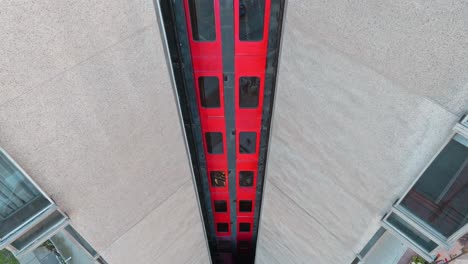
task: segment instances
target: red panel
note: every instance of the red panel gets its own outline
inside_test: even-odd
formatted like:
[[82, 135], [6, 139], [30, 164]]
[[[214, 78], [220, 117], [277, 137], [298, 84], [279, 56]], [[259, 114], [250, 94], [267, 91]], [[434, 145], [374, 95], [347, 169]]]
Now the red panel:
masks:
[[[270, 11], [270, 0], [265, 0], [264, 30], [263, 35], [263, 39], [260, 41], [241, 41], [239, 38], [239, 12], [240, 0], [234, 0], [234, 11], [235, 25], [234, 30], [235, 38], [234, 36], [235, 42], [235, 56], [242, 55], [249, 55], [262, 56], [266, 56], [267, 51], [268, 39], [268, 35]], [[265, 66], [262, 67], [264, 70]]]
[[[222, 57], [221, 40], [221, 34], [219, 4], [219, 0], [213, 0], [214, 4], [215, 21], [216, 33], [216, 37], [215, 41], [206, 42], [202, 42], [193, 40], [192, 36], [192, 31], [188, 1], [189, 0], [185, 0], [184, 3], [185, 5], [186, 19], [189, 37], [189, 46], [190, 44], [192, 58], [196, 57], [211, 56], [219, 57], [220, 62]], [[193, 68], [196, 70], [196, 67]]]

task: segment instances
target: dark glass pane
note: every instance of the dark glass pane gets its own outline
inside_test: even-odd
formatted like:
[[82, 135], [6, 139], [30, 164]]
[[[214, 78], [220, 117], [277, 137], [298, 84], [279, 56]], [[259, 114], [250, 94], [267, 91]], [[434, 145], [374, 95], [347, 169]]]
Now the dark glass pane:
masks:
[[8, 158], [0, 152], [0, 239], [15, 229], [50, 205], [50, 203], [36, 188]]
[[264, 22], [265, 4], [265, 0], [240, 0], [239, 13], [239, 39], [242, 41], [259, 41], [263, 39]]
[[215, 24], [214, 7], [214, 0], [189, 0], [190, 17], [191, 21], [192, 33], [193, 40], [200, 41], [214, 41], [216, 38]]
[[242, 212], [251, 212], [252, 210], [252, 201], [248, 200], [241, 200], [239, 203], [239, 211]]
[[241, 223], [240, 222], [239, 227], [240, 232], [250, 232], [250, 223]]
[[256, 150], [256, 133], [254, 132], [240, 132], [240, 141], [239, 139], [240, 148], [239, 146], [240, 153], [247, 154], [254, 154]]
[[217, 223], [217, 231], [220, 232], [228, 232], [228, 223]]
[[401, 205], [446, 237], [450, 236], [459, 229], [468, 223], [468, 149], [464, 143], [465, 139], [459, 135], [452, 139], [426, 170], [417, 182], [402, 201]]
[[213, 187], [225, 187], [226, 185], [226, 176], [224, 171], [211, 171], [210, 174], [211, 179], [211, 183]]
[[231, 241], [227, 240], [218, 240], [217, 245], [218, 251], [221, 252], [230, 252], [232, 248]]
[[13, 242], [12, 241], [12, 245], [16, 248], [20, 250], [27, 246], [31, 243], [45, 234], [45, 233], [65, 219], [61, 213], [56, 211], [50, 215], [45, 219], [36, 225], [20, 237]]
[[222, 133], [220, 132], [209, 132], [205, 134], [206, 143], [207, 145], [207, 149], [208, 153], [213, 154], [222, 154], [223, 152], [223, 144]]
[[216, 200], [218, 201], [214, 201], [215, 207], [215, 212], [227, 212], [227, 205], [226, 201], [222, 200]]
[[406, 235], [409, 238], [418, 245], [424, 249], [429, 252], [436, 248], [438, 245], [434, 242], [412, 227], [402, 219], [400, 217], [393, 213], [387, 218], [387, 222], [402, 233]]
[[239, 82], [239, 107], [242, 108], [254, 108], [258, 107], [259, 96], [260, 84], [260, 78], [256, 77], [240, 77]]
[[251, 187], [253, 186], [253, 182], [254, 172], [252, 171], [240, 171], [239, 178], [239, 185], [242, 187]]
[[199, 86], [201, 105], [206, 108], [215, 108], [220, 107], [220, 100], [219, 81], [217, 77], [199, 77], [198, 82], [199, 80]]

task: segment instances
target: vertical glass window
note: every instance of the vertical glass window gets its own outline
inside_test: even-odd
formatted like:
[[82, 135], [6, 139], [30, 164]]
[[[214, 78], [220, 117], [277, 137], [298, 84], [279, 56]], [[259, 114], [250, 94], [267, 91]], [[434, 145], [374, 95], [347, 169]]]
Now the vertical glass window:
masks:
[[227, 202], [223, 200], [217, 200], [215, 201], [214, 202], [215, 208], [215, 212], [227, 212]]
[[239, 211], [242, 212], [251, 212], [252, 210], [252, 201], [248, 200], [240, 200], [239, 205]]
[[228, 232], [228, 223], [217, 223], [217, 231], [220, 232]]
[[18, 227], [39, 213], [50, 205], [50, 201], [41, 194], [36, 188], [21, 172], [1, 151], [0, 154], [0, 238], [5, 236]]
[[220, 107], [220, 98], [219, 81], [217, 77], [199, 77], [198, 80], [200, 96], [201, 103], [202, 107], [209, 108], [216, 108]]
[[256, 77], [240, 77], [239, 82], [239, 107], [242, 108], [254, 108], [258, 107], [259, 98], [260, 82], [260, 78]]
[[254, 132], [240, 132], [239, 149], [240, 153], [245, 154], [254, 154], [256, 151], [256, 133]]
[[253, 185], [254, 172], [252, 171], [240, 171], [239, 174], [239, 185], [242, 187], [252, 187]]
[[435, 249], [438, 245], [420, 232], [419, 231], [415, 229], [402, 219], [400, 217], [393, 213], [385, 220], [393, 227], [398, 230], [415, 243], [419, 246], [421, 247], [428, 252], [430, 252]]
[[222, 133], [220, 132], [207, 132], [206, 134], [205, 132], [205, 136], [207, 147], [207, 152], [211, 154], [222, 154], [223, 152], [223, 142]]
[[444, 236], [448, 237], [468, 223], [468, 155], [467, 140], [461, 136], [457, 135], [451, 140], [430, 165], [402, 201], [401, 205]]
[[264, 24], [265, 6], [265, 0], [239, 0], [239, 39], [242, 41], [259, 41], [263, 39]]
[[189, 6], [191, 24], [192, 30], [192, 34], [193, 40], [198, 41], [214, 41], [216, 38], [215, 22], [214, 7], [214, 0], [188, 0]]
[[225, 187], [226, 185], [226, 176], [224, 171], [211, 171], [210, 174], [211, 179], [211, 183], [213, 187]]
[[240, 232], [250, 232], [250, 223], [241, 223], [240, 222], [239, 227]]

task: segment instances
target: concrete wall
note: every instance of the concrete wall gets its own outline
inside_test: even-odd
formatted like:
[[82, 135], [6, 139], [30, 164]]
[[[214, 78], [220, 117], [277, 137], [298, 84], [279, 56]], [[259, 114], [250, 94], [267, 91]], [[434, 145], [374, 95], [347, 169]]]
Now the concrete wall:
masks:
[[443, 143], [458, 119], [468, 108], [468, 3], [464, 1], [406, 1], [402, 0], [390, 1], [289, 0], [287, 11], [270, 153], [259, 239], [257, 263], [305, 263], [348, 264], [377, 230], [379, 220], [392, 204], [407, 188]]
[[208, 254], [196, 200], [175, 101], [166, 64], [152, 0], [78, 1], [38, 1], [0, 1], [0, 126], [0, 143], [57, 203], [71, 218], [73, 226], [111, 263], [208, 263]]

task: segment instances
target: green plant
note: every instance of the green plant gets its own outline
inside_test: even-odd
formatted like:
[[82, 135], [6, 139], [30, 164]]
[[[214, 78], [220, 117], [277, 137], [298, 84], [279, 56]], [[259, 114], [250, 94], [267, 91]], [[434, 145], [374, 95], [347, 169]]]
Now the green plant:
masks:
[[0, 264], [20, 264], [18, 260], [14, 257], [12, 253], [5, 249], [1, 250], [0, 251]]
[[413, 256], [411, 260], [413, 261], [410, 263], [419, 264], [425, 264], [426, 262], [422, 257], [418, 256]]

